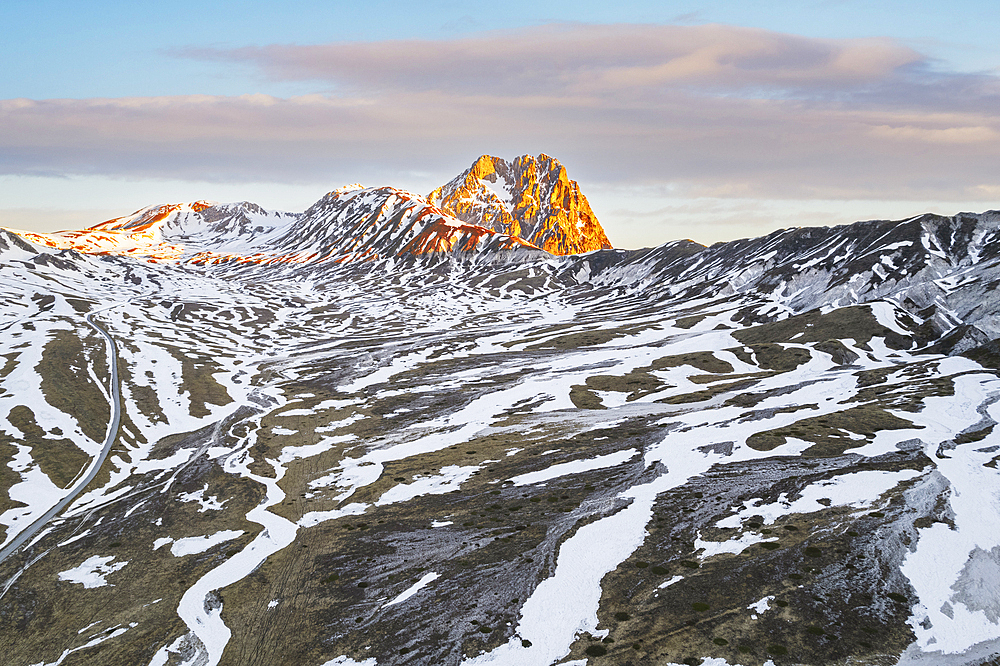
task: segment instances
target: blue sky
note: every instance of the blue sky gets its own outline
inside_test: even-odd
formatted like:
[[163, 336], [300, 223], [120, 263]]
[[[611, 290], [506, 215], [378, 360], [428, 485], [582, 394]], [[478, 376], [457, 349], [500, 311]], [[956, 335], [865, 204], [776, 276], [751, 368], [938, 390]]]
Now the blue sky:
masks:
[[465, 169], [482, 152], [509, 157], [546, 151], [562, 160], [589, 198], [614, 243], [627, 247], [656, 244], [682, 235], [706, 242], [766, 232], [781, 226], [845, 223], [855, 219], [1000, 207], [1000, 179], [990, 167], [1000, 155], [1000, 51], [993, 31], [1000, 22], [1000, 2], [935, 2], [456, 2], [197, 2], [121, 3], [6, 0], [0, 7], [5, 34], [0, 49], [0, 198], [0, 226], [42, 229], [86, 225], [148, 204], [197, 199], [250, 199], [270, 207], [301, 210], [328, 190], [350, 181], [425, 191]]

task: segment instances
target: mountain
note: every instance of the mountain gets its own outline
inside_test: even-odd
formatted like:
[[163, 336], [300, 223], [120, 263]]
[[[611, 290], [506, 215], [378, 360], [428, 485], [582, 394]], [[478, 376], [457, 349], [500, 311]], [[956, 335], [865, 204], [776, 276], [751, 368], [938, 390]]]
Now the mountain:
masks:
[[445, 185], [431, 192], [427, 200], [453, 216], [470, 223], [480, 224], [496, 231], [521, 238], [553, 254], [562, 255], [583, 253], [601, 249], [610, 249], [611, 245], [576, 181], [569, 180], [564, 166], [554, 158], [541, 154], [537, 158], [526, 154], [510, 162], [484, 154], [467, 170]]
[[457, 251], [538, 249], [522, 239], [453, 218], [417, 195], [390, 187], [364, 188], [357, 184], [332, 191], [301, 214], [267, 211], [253, 203], [222, 204], [204, 203], [153, 206], [81, 231], [67, 231], [48, 234], [20, 233], [24, 239], [46, 246], [98, 254], [142, 257], [153, 261], [273, 263], [312, 263], [366, 261], [388, 257]]
[[[126, 255], [158, 261], [285, 263], [352, 261], [453, 251], [539, 249], [561, 256], [612, 247], [576, 182], [568, 180], [565, 169], [555, 158], [521, 156], [511, 163], [484, 155], [467, 171], [425, 198], [393, 187], [366, 188], [352, 184], [329, 193], [303, 213], [269, 212], [252, 203], [221, 205], [205, 202], [155, 206], [81, 230], [44, 234], [20, 232], [25, 239], [46, 246], [98, 254]], [[495, 193], [505, 191], [502, 201]]]
[[35, 235], [0, 230], [0, 581], [0, 641], [6, 665], [71, 664], [384, 666], [389, 665], [889, 664], [987, 665], [1000, 657], [1000, 376], [1000, 211], [798, 229], [705, 247], [686, 240], [654, 248], [557, 255], [492, 227], [492, 219], [461, 220], [425, 198], [390, 188], [348, 187], [328, 194], [303, 213], [276, 213], [248, 203], [153, 207], [81, 232]]

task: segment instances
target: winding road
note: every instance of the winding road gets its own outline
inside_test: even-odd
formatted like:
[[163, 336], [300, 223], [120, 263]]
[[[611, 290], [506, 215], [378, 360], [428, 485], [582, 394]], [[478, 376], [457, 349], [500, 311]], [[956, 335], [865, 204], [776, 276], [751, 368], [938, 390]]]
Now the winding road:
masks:
[[88, 324], [106, 339], [109, 354], [111, 399], [111, 417], [101, 452], [91, 463], [84, 477], [58, 502], [21, 532], [5, 547], [0, 552], [0, 564], [4, 561], [24, 543], [76, 498], [79, 493], [93, 480], [107, 458], [118, 434], [121, 414], [121, 403], [118, 370], [118, 356], [115, 342], [108, 332], [95, 322], [94, 315], [123, 304], [119, 303], [90, 313], [85, 318]]

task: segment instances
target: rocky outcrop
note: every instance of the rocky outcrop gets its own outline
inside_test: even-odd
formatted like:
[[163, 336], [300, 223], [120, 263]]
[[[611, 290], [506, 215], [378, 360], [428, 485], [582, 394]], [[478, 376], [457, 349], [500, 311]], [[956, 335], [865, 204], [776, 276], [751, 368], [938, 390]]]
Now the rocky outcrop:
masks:
[[612, 247], [600, 224], [576, 182], [568, 178], [565, 167], [556, 159], [541, 153], [537, 158], [529, 155], [518, 157], [512, 162], [487, 155], [480, 157], [470, 168], [448, 183], [428, 194], [429, 201], [459, 219], [520, 238], [551, 253], [560, 255], [577, 254]]

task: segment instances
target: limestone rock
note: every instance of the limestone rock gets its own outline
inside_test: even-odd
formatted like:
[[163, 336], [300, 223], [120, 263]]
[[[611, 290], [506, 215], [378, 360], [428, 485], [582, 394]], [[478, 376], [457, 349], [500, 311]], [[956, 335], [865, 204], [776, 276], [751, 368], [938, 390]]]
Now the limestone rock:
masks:
[[483, 155], [467, 170], [448, 183], [428, 194], [429, 201], [446, 212], [468, 223], [480, 225], [501, 233], [518, 237], [551, 253], [560, 255], [577, 254], [612, 247], [599, 222], [576, 182], [568, 178], [565, 167], [556, 159], [541, 153], [538, 157], [526, 155], [509, 162], [501, 158]]

